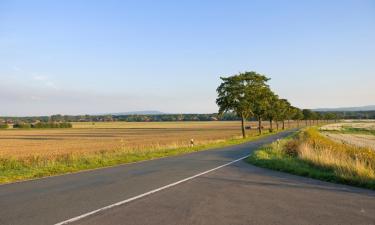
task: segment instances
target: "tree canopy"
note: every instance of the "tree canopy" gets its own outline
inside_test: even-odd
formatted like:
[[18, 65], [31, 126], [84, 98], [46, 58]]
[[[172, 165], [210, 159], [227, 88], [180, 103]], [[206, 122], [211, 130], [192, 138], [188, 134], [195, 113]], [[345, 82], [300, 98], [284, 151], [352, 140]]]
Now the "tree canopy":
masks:
[[221, 77], [222, 82], [217, 89], [218, 96], [216, 102], [219, 107], [219, 115], [230, 112], [234, 113], [241, 118], [241, 124], [242, 134], [245, 139], [246, 136], [244, 123], [246, 119], [255, 118], [258, 122], [259, 135], [262, 133], [262, 120], [270, 120], [270, 131], [272, 131], [272, 122], [275, 121], [278, 129], [278, 122], [282, 122], [282, 128], [285, 129], [285, 121], [295, 120], [306, 119], [313, 120], [320, 117], [320, 115], [310, 110], [303, 110], [291, 105], [287, 99], [280, 99], [278, 95], [273, 92], [267, 82], [271, 79], [264, 75], [251, 71], [227, 77]]

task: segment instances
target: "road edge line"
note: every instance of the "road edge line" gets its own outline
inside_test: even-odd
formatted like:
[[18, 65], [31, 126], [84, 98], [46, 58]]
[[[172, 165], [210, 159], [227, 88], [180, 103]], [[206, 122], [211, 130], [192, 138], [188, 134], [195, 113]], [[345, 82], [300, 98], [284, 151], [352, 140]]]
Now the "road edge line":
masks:
[[230, 162], [214, 168], [200, 173], [186, 178], [175, 182], [144, 193], [130, 198], [110, 205], [89, 212], [69, 219], [55, 224], [53, 225], [62, 225], [69, 224], [100, 212], [125, 204], [144, 197], [152, 194], [166, 189], [177, 185], [190, 180], [214, 171], [242, 160], [250, 156], [250, 154], [247, 155], [240, 158]]

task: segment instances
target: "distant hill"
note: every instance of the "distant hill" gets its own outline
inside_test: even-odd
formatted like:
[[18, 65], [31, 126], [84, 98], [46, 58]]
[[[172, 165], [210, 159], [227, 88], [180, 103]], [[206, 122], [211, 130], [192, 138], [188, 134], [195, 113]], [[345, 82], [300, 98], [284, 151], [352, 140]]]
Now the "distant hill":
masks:
[[133, 111], [127, 112], [111, 113], [108, 114], [112, 115], [117, 115], [115, 116], [122, 115], [159, 115], [168, 114], [163, 112], [152, 110], [154, 111]]
[[321, 111], [319, 112], [329, 111], [333, 112], [334, 111], [345, 111], [349, 112], [358, 111], [375, 111], [375, 105], [367, 105], [369, 106], [355, 107], [348, 107], [330, 108], [323, 108], [313, 109], [313, 111]]

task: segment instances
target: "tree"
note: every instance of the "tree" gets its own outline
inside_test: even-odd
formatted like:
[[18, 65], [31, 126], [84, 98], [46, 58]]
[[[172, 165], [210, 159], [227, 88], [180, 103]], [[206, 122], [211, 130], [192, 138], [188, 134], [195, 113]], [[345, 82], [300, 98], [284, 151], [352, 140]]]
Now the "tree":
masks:
[[[290, 107], [291, 106], [287, 99], [281, 99], [277, 102], [277, 106], [276, 111], [277, 111], [276, 116], [277, 121], [281, 121], [282, 123], [282, 128], [284, 131], [285, 127], [285, 120], [288, 119]], [[277, 130], [278, 128], [278, 122], [277, 124]]]
[[266, 118], [269, 120], [270, 126], [270, 132], [273, 132], [273, 122], [277, 116], [278, 111], [277, 110], [279, 98], [276, 94], [272, 93], [269, 97], [269, 107], [266, 114]]
[[[307, 127], [308, 124], [307, 121], [310, 120], [310, 122], [313, 117], [313, 112], [311, 110], [307, 109], [303, 109], [303, 112], [302, 110], [304, 117], [304, 119]], [[310, 124], [311, 126], [311, 121]]]
[[260, 135], [262, 131], [261, 126], [261, 119], [265, 114], [268, 108], [268, 104], [267, 100], [270, 95], [270, 91], [269, 86], [265, 83], [270, 79], [265, 76], [252, 71], [250, 72], [246, 72], [226, 78], [221, 77], [222, 81], [223, 81], [217, 89], [218, 95], [216, 102], [219, 107], [219, 116], [226, 112], [235, 112], [241, 119], [241, 125], [243, 137], [246, 137], [244, 122], [248, 117], [254, 116], [258, 118], [259, 126], [258, 128]]
[[304, 117], [304, 116], [301, 109], [300, 109], [296, 107], [294, 109], [295, 112], [293, 116], [293, 120], [296, 120], [297, 122], [297, 126], [299, 129], [300, 125], [300, 119], [301, 121]]
[[226, 112], [234, 112], [237, 116], [241, 118], [241, 126], [242, 134], [243, 138], [246, 138], [245, 125], [244, 126], [245, 119], [249, 118], [252, 114], [249, 99], [247, 88], [248, 83], [244, 82], [243, 74], [239, 74], [225, 78], [221, 76], [221, 80], [223, 81], [217, 89], [218, 97], [216, 100], [216, 102], [219, 107], [219, 116], [221, 116]]
[[325, 118], [326, 122], [329, 122], [331, 120], [335, 120], [336, 118], [336, 114], [334, 113], [330, 113], [332, 112], [324, 114], [324, 120]]
[[254, 97], [253, 102], [253, 110], [252, 110], [254, 115], [257, 119], [258, 123], [258, 128], [259, 134], [262, 134], [262, 120], [266, 118], [267, 118], [270, 107], [270, 104], [274, 95], [267, 85], [264, 84], [264, 86], [258, 87], [253, 90], [254, 91], [253, 96]]

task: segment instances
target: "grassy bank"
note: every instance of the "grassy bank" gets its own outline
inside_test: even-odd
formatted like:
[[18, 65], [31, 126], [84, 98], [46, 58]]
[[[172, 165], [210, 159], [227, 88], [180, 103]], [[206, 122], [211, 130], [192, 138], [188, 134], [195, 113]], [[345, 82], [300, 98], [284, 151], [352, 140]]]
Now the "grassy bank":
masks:
[[258, 166], [286, 172], [298, 175], [305, 176], [326, 181], [345, 184], [372, 189], [375, 189], [375, 151], [368, 148], [364, 148], [335, 142], [321, 135], [316, 128], [309, 128], [290, 137], [263, 147], [255, 152], [249, 157], [248, 161], [253, 164]]
[[165, 146], [156, 146], [152, 148], [136, 149], [120, 148], [109, 151], [108, 150], [96, 153], [82, 154], [83, 153], [78, 154], [70, 153], [51, 157], [31, 156], [24, 158], [8, 158], [0, 157], [0, 183], [7, 183], [17, 181], [68, 173], [91, 169], [111, 166], [125, 163], [129, 163], [176, 155], [205, 150], [238, 144], [257, 139], [274, 134], [266, 133], [261, 136], [251, 136], [245, 139], [231, 139], [197, 145], [193, 147], [175, 147], [165, 148]]

